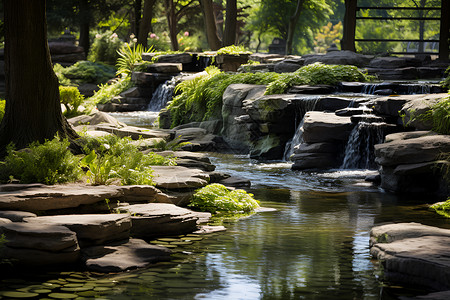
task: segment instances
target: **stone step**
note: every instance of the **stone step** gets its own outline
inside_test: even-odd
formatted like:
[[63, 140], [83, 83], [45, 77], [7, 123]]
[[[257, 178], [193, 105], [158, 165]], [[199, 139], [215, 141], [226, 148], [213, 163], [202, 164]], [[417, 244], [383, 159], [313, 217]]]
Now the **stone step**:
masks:
[[32, 225], [53, 225], [64, 226], [75, 232], [81, 247], [104, 244], [110, 242], [124, 240], [128, 240], [131, 226], [131, 217], [127, 214], [86, 214], [82, 215], [66, 215], [46, 216], [31, 218], [25, 218], [24, 221]]

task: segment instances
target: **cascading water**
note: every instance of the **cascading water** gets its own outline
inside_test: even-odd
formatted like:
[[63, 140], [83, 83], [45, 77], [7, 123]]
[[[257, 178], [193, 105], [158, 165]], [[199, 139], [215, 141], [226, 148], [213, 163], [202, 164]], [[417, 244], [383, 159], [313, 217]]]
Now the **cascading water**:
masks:
[[164, 83], [159, 85], [158, 87], [153, 94], [151, 99], [147, 108], [147, 111], [151, 111], [158, 112], [165, 107], [167, 103], [171, 100], [176, 85], [176, 81], [177, 81], [176, 77], [174, 77], [170, 80], [168, 80]]
[[300, 118], [301, 118], [300, 124], [297, 127], [294, 135], [292, 139], [286, 143], [284, 154], [284, 159], [288, 161], [293, 154], [295, 146], [300, 145], [303, 141], [303, 128], [302, 130], [303, 124], [303, 118], [306, 112], [314, 110], [318, 102], [321, 97], [320, 95], [316, 95], [312, 96], [304, 96], [300, 98], [295, 99], [297, 106], [295, 122]]
[[375, 169], [376, 167], [374, 151], [374, 144], [384, 143], [384, 130], [387, 123], [371, 123], [360, 121], [350, 134], [346, 148], [343, 163], [340, 169]]

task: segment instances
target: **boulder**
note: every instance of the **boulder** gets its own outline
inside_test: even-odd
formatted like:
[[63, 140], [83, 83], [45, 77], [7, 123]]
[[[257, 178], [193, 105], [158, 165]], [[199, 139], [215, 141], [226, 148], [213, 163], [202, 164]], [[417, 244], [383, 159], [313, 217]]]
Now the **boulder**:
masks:
[[84, 48], [79, 46], [77, 46], [71, 43], [63, 42], [50, 42], [52, 41], [48, 42], [50, 52], [52, 56], [55, 55], [67, 54], [78, 53], [83, 53], [84, 55]]
[[145, 267], [152, 263], [169, 260], [171, 251], [163, 246], [151, 245], [140, 239], [130, 239], [127, 243], [115, 245], [109, 245], [95, 246], [83, 249], [82, 253], [86, 266], [89, 271], [109, 273], [112, 272], [122, 272], [133, 269]]
[[378, 68], [366, 68], [368, 74], [372, 75], [376, 75], [379, 79], [384, 80], [410, 80], [419, 79], [420, 74], [418, 69], [415, 67], [405, 67], [403, 68], [394, 68], [390, 69]]
[[315, 86], [307, 85], [301, 85], [299, 86], [292, 86], [292, 87], [288, 89], [288, 93], [291, 94], [306, 94], [311, 95], [322, 94], [330, 94], [334, 93], [336, 89], [334, 86], [328, 85], [313, 85]]
[[190, 169], [185, 167], [177, 166], [152, 166], [154, 176], [153, 180], [158, 188], [169, 189], [195, 189], [208, 185], [209, 175], [203, 171], [198, 169]]
[[[177, 235], [189, 233], [197, 230], [197, 222], [199, 219], [199, 214], [188, 209], [179, 207], [173, 204], [154, 204], [140, 204], [120, 207], [120, 211], [129, 213], [131, 215], [132, 223], [131, 234], [133, 237], [144, 238], [151, 238], [159, 236]], [[209, 218], [212, 215], [208, 214]]]
[[229, 177], [218, 181], [218, 183], [226, 186], [229, 187], [239, 188], [244, 187], [249, 187], [251, 186], [251, 182], [249, 179], [235, 176], [231, 176]]
[[400, 224], [391, 224], [374, 227], [371, 232], [371, 247], [370, 252], [372, 256], [381, 261], [383, 268], [384, 278], [390, 282], [403, 285], [440, 291], [450, 290], [450, 261], [449, 257], [450, 237], [450, 230], [442, 229], [415, 223], [402, 223]]
[[173, 74], [158, 73], [136, 72], [132, 72], [131, 77], [131, 81], [135, 83], [138, 87], [151, 88], [156, 89], [157, 86], [169, 80], [173, 77]]
[[274, 67], [274, 72], [281, 73], [285, 73], [294, 72], [296, 71], [303, 66], [303, 63], [301, 64], [293, 62], [286, 61], [282, 61], [280, 62], [275, 64]]
[[192, 62], [192, 55], [188, 53], [181, 53], [169, 54], [159, 55], [156, 53], [143, 53], [141, 58], [145, 61], [152, 61], [152, 60], [156, 55], [157, 57], [156, 59], [158, 63], [178, 63], [187, 64]]
[[178, 73], [182, 71], [182, 64], [180, 63], [165, 63], [157, 62], [159, 63], [155, 63], [148, 65], [147, 70], [148, 72], [153, 73], [170, 73], [168, 74]]
[[6, 241], [4, 249], [2, 249], [3, 257], [7, 259], [13, 259], [17, 263], [21, 265], [32, 266], [45, 266], [50, 265], [75, 263], [78, 259], [80, 250], [75, 232], [71, 231], [67, 227], [54, 225], [43, 224], [37, 223], [33, 224], [25, 223], [12, 223], [0, 225], [0, 232], [6, 235]]
[[406, 126], [415, 128], [417, 130], [432, 130], [433, 125], [431, 120], [423, 120], [416, 117], [429, 111], [433, 105], [446, 98], [449, 94], [427, 94], [423, 95], [411, 95], [405, 98], [410, 99], [410, 101], [406, 102], [401, 109], [401, 113], [404, 117], [403, 121]]
[[11, 220], [6, 218], [1, 218], [0, 216], [0, 226], [6, 224], [12, 223], [12, 222]]
[[174, 131], [174, 137], [179, 138], [179, 142], [187, 142], [190, 144], [183, 145], [180, 149], [187, 151], [211, 151], [216, 150], [216, 141], [219, 141], [218, 137], [212, 134], [209, 134], [207, 130], [202, 128], [196, 128], [187, 128], [179, 129]]
[[79, 215], [66, 215], [46, 216], [31, 218], [25, 218], [24, 221], [33, 226], [42, 225], [53, 225], [64, 226], [75, 232], [81, 247], [104, 244], [109, 242], [121, 240], [127, 240], [129, 237], [131, 225], [131, 217], [127, 214], [95, 214]]
[[390, 69], [396, 69], [408, 67], [417, 67], [421, 66], [422, 62], [420, 59], [412, 57], [403, 56], [401, 57], [379, 57], [374, 59], [369, 62], [371, 63], [367, 66], [371, 68]]
[[403, 164], [411, 164], [434, 161], [439, 159], [439, 155], [442, 153], [446, 153], [450, 152], [450, 135], [430, 135], [415, 138], [392, 140], [392, 137], [387, 137], [390, 142], [381, 144], [375, 145], [376, 162], [383, 166], [395, 166]]
[[[399, 117], [399, 112], [402, 108], [404, 104], [410, 100], [405, 94], [401, 96], [395, 96], [381, 97], [374, 100], [370, 101], [369, 105], [377, 115], [389, 116], [398, 119]], [[401, 123], [398, 120], [397, 123]]]
[[110, 115], [106, 113], [98, 111], [95, 112], [89, 115], [82, 115], [68, 119], [68, 121], [71, 125], [75, 126], [82, 125], [91, 125], [106, 124], [111, 127], [118, 128], [124, 127], [127, 125], [119, 121]]
[[248, 150], [248, 133], [236, 119], [236, 118], [246, 114], [243, 108], [243, 102], [248, 99], [255, 99], [264, 95], [266, 87], [261, 85], [233, 84], [228, 86], [223, 95], [222, 115], [223, 117], [223, 127], [222, 134], [226, 142], [232, 147], [236, 149], [240, 149], [244, 151]]
[[348, 50], [342, 51], [335, 51], [329, 52], [324, 55], [305, 55], [304, 57], [305, 61], [305, 65], [314, 64], [312, 63], [320, 62], [325, 64], [342, 65], [352, 65], [360, 67], [363, 67], [368, 65], [372, 58], [372, 57], [356, 53]]
[[308, 143], [328, 142], [337, 141], [345, 141], [349, 138], [350, 133], [354, 126], [349, 117], [343, 117], [337, 116], [333, 113], [310, 111], [305, 114], [304, 120], [303, 131], [304, 131], [303, 136], [304, 141]]
[[328, 169], [334, 167], [338, 167], [339, 163], [334, 153], [300, 153], [292, 155], [291, 160], [295, 163], [291, 166], [293, 170], [299, 170], [320, 169]]
[[167, 202], [167, 196], [163, 194], [155, 187], [142, 185], [143, 186], [116, 186], [112, 185], [104, 186], [95, 186], [80, 184], [68, 184], [64, 185], [58, 185], [50, 186], [40, 185], [20, 190], [14, 190], [8, 191], [9, 185], [0, 185], [0, 210], [18, 210], [32, 212], [36, 212], [77, 208], [83, 205], [91, 205], [98, 202], [102, 202], [108, 199], [112, 201], [143, 202]]
[[0, 218], [3, 218], [11, 220], [13, 222], [22, 222], [24, 218], [31, 217], [36, 217], [37, 215], [33, 213], [29, 212], [21, 211], [4, 211], [0, 210]]

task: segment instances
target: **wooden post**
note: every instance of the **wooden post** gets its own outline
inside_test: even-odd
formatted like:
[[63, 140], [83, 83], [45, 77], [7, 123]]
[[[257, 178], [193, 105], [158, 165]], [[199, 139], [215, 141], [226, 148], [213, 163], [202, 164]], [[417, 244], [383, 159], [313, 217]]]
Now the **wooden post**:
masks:
[[450, 16], [450, 0], [441, 0], [441, 8], [440, 31], [439, 54], [439, 59], [441, 60], [448, 61], [449, 59], [449, 40], [450, 20], [449, 22]]
[[[356, 18], [357, 4], [357, 0], [345, 0], [345, 12], [344, 19], [343, 38], [341, 42], [341, 46], [342, 50], [348, 50], [356, 52], [355, 43]], [[442, 0], [445, 1], [447, 0]]]

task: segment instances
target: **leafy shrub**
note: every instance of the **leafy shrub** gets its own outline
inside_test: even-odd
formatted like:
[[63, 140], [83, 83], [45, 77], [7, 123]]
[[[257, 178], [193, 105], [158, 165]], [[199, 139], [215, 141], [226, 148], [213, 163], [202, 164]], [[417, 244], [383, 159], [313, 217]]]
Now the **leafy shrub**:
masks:
[[0, 98], [0, 122], [1, 122], [3, 118], [5, 113], [5, 108], [6, 102], [5, 100], [1, 100]]
[[79, 61], [71, 66], [64, 68], [60, 71], [63, 76], [71, 80], [76, 84], [85, 83], [93, 83], [97, 84], [104, 83], [111, 79], [115, 77], [115, 68], [104, 64], [99, 62], [83, 61]]
[[267, 89], [265, 94], [280, 94], [285, 93], [288, 89], [294, 85], [305, 85], [303, 84], [312, 85], [323, 84], [334, 85], [343, 81], [359, 81], [363, 82], [369, 80], [370, 77], [359, 71], [356, 66], [346, 65], [327, 65], [320, 63], [315, 63], [303, 67], [292, 73], [282, 73], [279, 78], [268, 85]]
[[107, 184], [114, 181], [119, 180], [122, 185], [146, 184], [153, 185], [151, 165], [174, 165], [176, 161], [172, 158], [167, 158], [152, 152], [148, 154], [144, 154], [138, 150], [137, 146], [131, 143], [131, 139], [127, 137], [122, 139], [115, 136], [109, 136], [97, 139], [91, 138], [87, 139], [84, 150], [87, 155], [81, 161], [83, 167], [88, 169], [87, 173], [89, 180], [92, 184]]
[[61, 103], [65, 106], [66, 110], [64, 114], [67, 117], [71, 117], [77, 115], [78, 109], [80, 105], [81, 105], [84, 99], [84, 98], [80, 93], [77, 87], [65, 86], [60, 86], [59, 89], [60, 95], [60, 99]]
[[93, 62], [102, 62], [106, 63], [113, 66], [116, 62], [119, 56], [117, 52], [123, 45], [123, 41], [120, 40], [117, 34], [111, 31], [107, 31], [103, 33], [98, 33], [96, 34], [89, 53], [88, 59]]
[[129, 76], [116, 79], [111, 83], [100, 85], [100, 89], [95, 92], [93, 96], [88, 99], [95, 105], [99, 103], [107, 103], [124, 91], [125, 91], [134, 86], [134, 85], [131, 81]]
[[55, 64], [53, 68], [54, 71], [58, 79], [60, 85], [66, 86], [70, 86], [72, 84], [70, 80], [66, 77], [65, 77], [63, 73], [65, 68], [61, 65], [59, 64]]
[[450, 218], [450, 198], [448, 198], [445, 202], [437, 203], [431, 206], [430, 208], [435, 210], [436, 212], [437, 213], [445, 217]]
[[118, 75], [123, 74], [127, 76], [131, 74], [137, 64], [142, 62], [142, 52], [152, 52], [153, 48], [146, 50], [139, 43], [138, 45], [134, 44], [131, 47], [129, 43], [125, 43], [118, 52], [119, 57], [116, 65], [118, 69], [117, 73]]
[[223, 212], [232, 212], [236, 213], [241, 212], [249, 212], [259, 207], [259, 202], [253, 198], [252, 194], [248, 193], [241, 189], [231, 190], [220, 184], [211, 184], [196, 191], [192, 198], [191, 203], [188, 205], [202, 211], [208, 211], [212, 213]]
[[168, 107], [171, 115], [173, 127], [184, 123], [207, 120], [213, 118], [221, 118], [222, 96], [226, 88], [230, 85], [235, 83], [258, 84], [267, 84], [278, 78], [279, 74], [270, 72], [268, 73], [241, 73], [237, 74], [221, 72], [217, 67], [208, 67], [206, 70], [206, 75], [196, 77], [192, 79], [181, 82], [175, 89], [175, 93], [182, 92], [171, 101]]
[[77, 180], [80, 174], [79, 159], [72, 154], [68, 149], [70, 142], [66, 139], [62, 140], [57, 136], [53, 140], [47, 141], [42, 144], [35, 142], [29, 145], [29, 148], [15, 151], [12, 145], [8, 147], [6, 156], [4, 162], [0, 162], [0, 182], [7, 182], [13, 178], [20, 180], [21, 183], [33, 183], [37, 182], [47, 184], [63, 183]]

